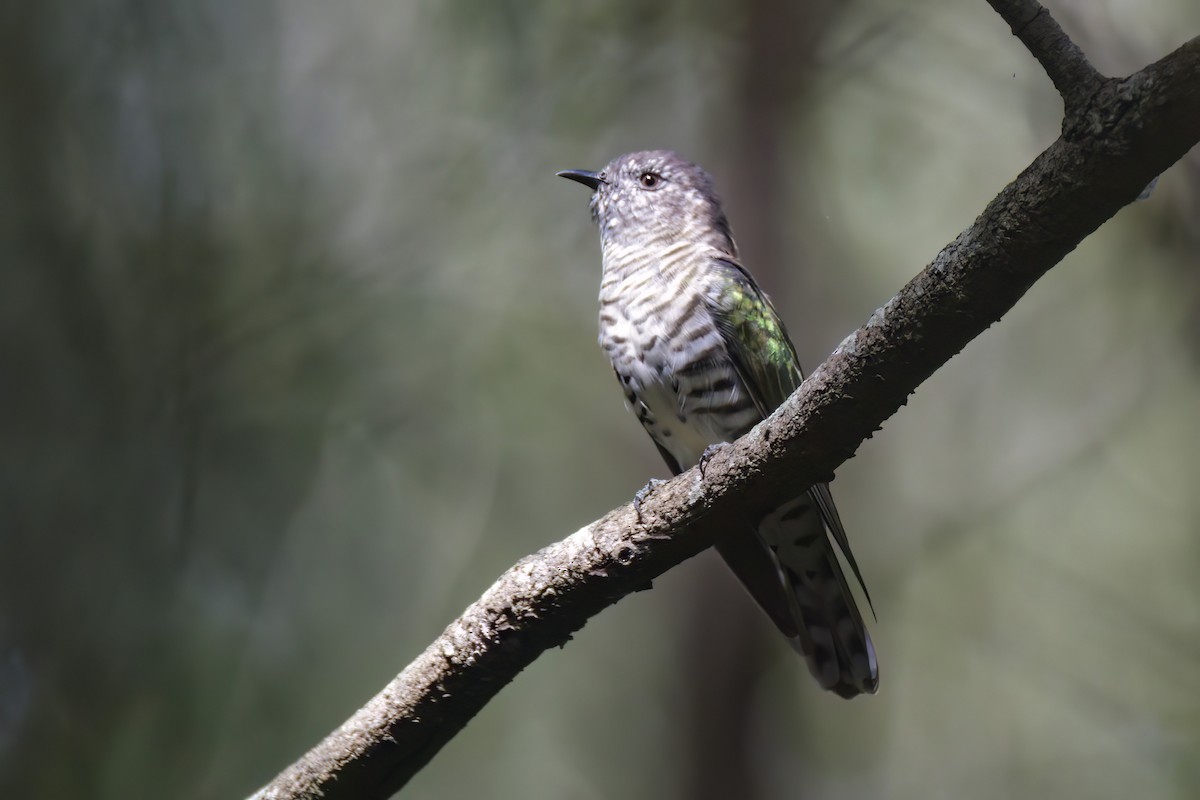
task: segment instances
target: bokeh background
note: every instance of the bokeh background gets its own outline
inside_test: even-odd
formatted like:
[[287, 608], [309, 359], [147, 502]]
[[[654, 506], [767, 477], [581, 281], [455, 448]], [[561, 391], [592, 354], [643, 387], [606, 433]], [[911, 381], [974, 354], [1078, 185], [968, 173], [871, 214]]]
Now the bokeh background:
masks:
[[[1061, 103], [1037, 65], [983, 1], [520, 2], [15, 0], [0, 11], [0, 648], [0, 795], [10, 798], [238, 797], [252, 792], [369, 698], [511, 563], [620, 504], [665, 467], [630, 414], [595, 342], [599, 249], [582, 188], [553, 177], [558, 168], [597, 168], [624, 150], [671, 146], [713, 171], [748, 264], [775, 299], [810, 367], [933, 257], [1057, 132]], [[713, 557], [701, 555], [595, 619], [564, 650], [548, 653], [508, 688], [408, 786], [408, 798], [1186, 798], [1200, 791], [1200, 162], [1195, 151], [1034, 287], [1018, 307], [924, 385], [839, 474], [833, 489], [877, 606], [882, 693], [849, 703], [822, 693]], [[1104, 72], [1125, 75], [1200, 32], [1200, 7], [1191, 0], [1062, 0], [1050, 6]]]

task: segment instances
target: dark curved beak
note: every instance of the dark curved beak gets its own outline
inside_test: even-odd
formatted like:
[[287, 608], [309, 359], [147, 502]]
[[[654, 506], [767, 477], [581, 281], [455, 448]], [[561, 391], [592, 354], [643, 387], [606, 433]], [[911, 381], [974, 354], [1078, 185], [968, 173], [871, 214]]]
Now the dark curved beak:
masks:
[[580, 183], [588, 187], [593, 190], [597, 190], [601, 183], [608, 183], [598, 173], [585, 170], [564, 170], [556, 173], [557, 176], [569, 179]]

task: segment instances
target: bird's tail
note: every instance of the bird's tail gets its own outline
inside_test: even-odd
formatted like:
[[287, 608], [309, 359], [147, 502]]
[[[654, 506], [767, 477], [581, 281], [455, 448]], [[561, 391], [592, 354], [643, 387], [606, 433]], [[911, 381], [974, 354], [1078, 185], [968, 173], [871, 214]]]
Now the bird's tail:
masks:
[[[822, 687], [846, 698], [873, 693], [878, 689], [878, 666], [873, 646], [828, 534], [832, 533], [839, 544], [846, 541], [836, 514], [824, 486], [785, 504], [762, 519], [755, 534], [730, 536], [716, 547], [765, 611], [804, 657], [811, 673]], [[845, 549], [846, 557], [857, 574], [852, 555]]]

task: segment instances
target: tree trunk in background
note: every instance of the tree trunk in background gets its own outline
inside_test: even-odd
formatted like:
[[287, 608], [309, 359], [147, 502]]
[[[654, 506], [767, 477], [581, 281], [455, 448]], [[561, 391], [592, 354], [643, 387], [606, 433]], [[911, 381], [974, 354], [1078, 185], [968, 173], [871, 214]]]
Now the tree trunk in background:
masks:
[[[734, 108], [727, 135], [734, 148], [733, 166], [718, 184], [729, 198], [734, 232], [747, 267], [768, 293], [784, 295], [788, 282], [796, 279], [796, 270], [789, 265], [787, 228], [796, 224], [790, 217], [789, 155], [805, 151], [791, 139], [808, 84], [814, 51], [840, 7], [826, 0], [799, 5], [780, 0], [752, 0], [745, 7], [745, 46], [737, 95], [742, 104]], [[758, 723], [754, 698], [757, 686], [770, 661], [789, 648], [780, 636], [775, 642], [765, 640], [774, 631], [735, 581], [717, 573], [725, 568], [718, 558], [705, 556], [685, 606], [689, 615], [680, 671], [684, 681], [685, 761], [679, 796], [693, 800], [764, 797], [760, 777], [765, 773], [753, 751]], [[806, 335], [804, 319], [811, 319], [807, 308], [780, 309], [795, 340]], [[801, 658], [794, 658], [798, 680], [807, 679], [807, 670]]]

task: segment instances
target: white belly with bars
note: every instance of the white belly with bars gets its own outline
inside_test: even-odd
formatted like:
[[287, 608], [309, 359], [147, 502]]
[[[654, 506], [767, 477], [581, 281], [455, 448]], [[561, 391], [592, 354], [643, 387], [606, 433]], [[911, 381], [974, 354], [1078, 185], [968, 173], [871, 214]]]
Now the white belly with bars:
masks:
[[704, 309], [676, 321], [652, 314], [630, 315], [625, 308], [613, 308], [602, 324], [600, 342], [620, 379], [629, 404], [650, 435], [685, 469], [695, 464], [708, 446], [735, 438], [761, 419], [728, 357], [721, 336]]

